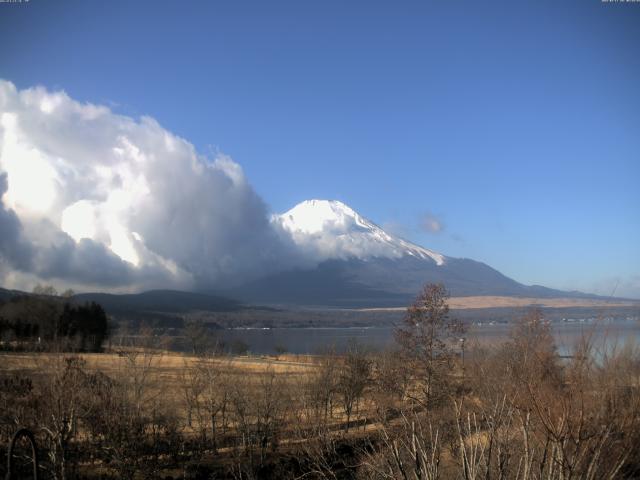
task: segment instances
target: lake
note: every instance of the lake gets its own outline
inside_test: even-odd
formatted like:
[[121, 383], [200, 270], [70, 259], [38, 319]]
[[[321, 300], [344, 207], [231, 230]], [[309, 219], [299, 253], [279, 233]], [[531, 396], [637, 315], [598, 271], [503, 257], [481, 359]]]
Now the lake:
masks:
[[[353, 327], [351, 328], [275, 328], [263, 329], [249, 328], [221, 330], [215, 333], [228, 345], [241, 341], [246, 344], [251, 354], [273, 354], [279, 345], [289, 353], [304, 354], [318, 353], [331, 347], [340, 352], [344, 351], [350, 342], [354, 341], [374, 349], [381, 349], [394, 345], [394, 327]], [[560, 322], [552, 324], [553, 331], [559, 353], [563, 355], [569, 355], [579, 340], [586, 335], [591, 335], [597, 348], [620, 346], [629, 341], [634, 341], [640, 345], [640, 324], [637, 320], [595, 321]], [[467, 334], [467, 346], [476, 343], [483, 345], [500, 343], [507, 339], [512, 326], [508, 324], [476, 324], [471, 326]]]

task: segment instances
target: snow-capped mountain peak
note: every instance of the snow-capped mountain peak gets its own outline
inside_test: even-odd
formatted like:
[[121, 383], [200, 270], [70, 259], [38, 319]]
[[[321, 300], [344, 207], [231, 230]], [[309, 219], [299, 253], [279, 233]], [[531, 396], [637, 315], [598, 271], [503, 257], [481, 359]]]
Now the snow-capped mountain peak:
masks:
[[432, 261], [439, 265], [444, 265], [446, 257], [440, 254], [419, 246], [388, 233], [374, 223], [363, 217], [339, 200], [316, 200], [303, 201], [284, 214], [272, 216], [272, 221], [290, 235], [293, 241], [301, 248], [321, 260], [337, 258], [341, 259], [354, 258], [364, 259], [373, 257], [394, 258], [410, 256]]
[[309, 234], [313, 234], [321, 232], [328, 228], [341, 230], [339, 229], [347, 230], [354, 225], [366, 228], [371, 224], [365, 220], [356, 212], [344, 203], [334, 200], [314, 200], [303, 201], [284, 214], [279, 216], [283, 225], [290, 231], [303, 232]]

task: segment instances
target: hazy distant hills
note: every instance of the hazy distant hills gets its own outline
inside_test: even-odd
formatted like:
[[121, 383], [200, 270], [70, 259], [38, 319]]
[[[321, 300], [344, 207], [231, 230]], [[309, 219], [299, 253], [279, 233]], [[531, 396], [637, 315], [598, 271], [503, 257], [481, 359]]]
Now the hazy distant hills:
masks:
[[80, 302], [94, 301], [103, 306], [111, 314], [135, 313], [184, 313], [194, 311], [227, 312], [237, 311], [242, 308], [241, 303], [233, 299], [227, 297], [198, 293], [168, 290], [153, 290], [137, 294], [122, 294], [88, 293], [74, 295], [73, 300]]
[[22, 295], [25, 293], [17, 290], [12, 290], [0, 288], [0, 302], [6, 301], [7, 300], [14, 296], [18, 295]]
[[[77, 303], [96, 302], [103, 306], [108, 313], [113, 315], [160, 314], [177, 314], [197, 311], [216, 312], [234, 312], [246, 308], [237, 300], [222, 296], [199, 293], [170, 290], [153, 290], [140, 293], [130, 294], [89, 293], [75, 294], [70, 300]], [[31, 293], [14, 290], [0, 289], [0, 301], [5, 301], [15, 296], [31, 295]]]
[[424, 284], [430, 282], [442, 282], [453, 296], [507, 296], [549, 298], [574, 297], [596, 298], [592, 295], [555, 290], [539, 286], [526, 286], [511, 279], [485, 264], [471, 260], [447, 258], [446, 264], [441, 266], [424, 260], [411, 257], [403, 257], [398, 259], [380, 258], [371, 259], [329, 260], [312, 269], [289, 271], [269, 276], [228, 291], [229, 295], [250, 303], [328, 306], [361, 308], [366, 307], [390, 307], [405, 306], [411, 302]]

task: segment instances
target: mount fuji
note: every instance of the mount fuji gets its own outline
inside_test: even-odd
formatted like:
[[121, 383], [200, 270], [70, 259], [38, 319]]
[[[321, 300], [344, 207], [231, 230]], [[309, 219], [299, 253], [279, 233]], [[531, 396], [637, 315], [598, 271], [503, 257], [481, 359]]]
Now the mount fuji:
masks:
[[304, 250], [311, 250], [310, 254], [314, 254], [321, 259], [346, 259], [394, 258], [411, 257], [436, 263], [439, 267], [445, 263], [445, 256], [406, 241], [398, 237], [389, 234], [372, 222], [363, 217], [342, 202], [323, 200], [308, 200], [297, 205], [286, 213], [272, 216], [272, 223], [278, 225], [290, 235], [298, 247]]
[[236, 297], [252, 303], [350, 307], [388, 307], [405, 306], [413, 299], [425, 283], [436, 282], [444, 284], [452, 296], [509, 296], [546, 298], [576, 296], [588, 296], [575, 292], [564, 292], [539, 286], [527, 286], [507, 277], [484, 263], [469, 259], [449, 257], [412, 243], [389, 233], [341, 202], [325, 200], [306, 200], [283, 214], [272, 215], [271, 223], [281, 234], [289, 237], [303, 256], [314, 260], [313, 265], [269, 275], [235, 288], [228, 292]]

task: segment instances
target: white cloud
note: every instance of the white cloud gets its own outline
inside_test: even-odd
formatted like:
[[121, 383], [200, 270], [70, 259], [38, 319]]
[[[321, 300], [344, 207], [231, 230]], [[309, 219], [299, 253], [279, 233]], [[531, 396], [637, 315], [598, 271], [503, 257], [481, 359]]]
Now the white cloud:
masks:
[[289, 266], [296, 260], [294, 255], [284, 253], [290, 245], [270, 225], [265, 205], [248, 183], [240, 166], [223, 154], [213, 159], [200, 155], [190, 143], [163, 128], [152, 118], [144, 117], [139, 120], [116, 114], [106, 107], [76, 102], [63, 92], [51, 92], [41, 87], [18, 91], [11, 82], [0, 81], [0, 228], [0, 265], [6, 282], [18, 284], [26, 279], [40, 279], [87, 288], [133, 289], [157, 286], [187, 288], [219, 287]]
[[440, 233], [444, 229], [444, 225], [441, 220], [431, 213], [426, 213], [423, 217], [420, 224], [421, 228], [425, 231], [429, 233]]
[[81, 200], [64, 209], [62, 213], [61, 222], [61, 229], [73, 238], [74, 240], [79, 241], [83, 238], [93, 238], [96, 233], [96, 216], [95, 207], [92, 202], [85, 200]]

